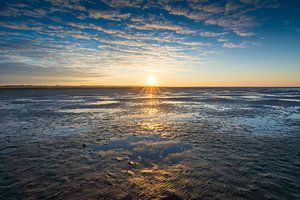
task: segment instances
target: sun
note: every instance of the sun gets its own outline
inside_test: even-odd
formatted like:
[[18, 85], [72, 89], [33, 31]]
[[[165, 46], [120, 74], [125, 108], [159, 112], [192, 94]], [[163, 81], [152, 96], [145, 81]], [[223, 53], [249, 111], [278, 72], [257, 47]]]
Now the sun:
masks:
[[153, 76], [149, 76], [148, 78], [147, 76], [146, 82], [148, 86], [155, 86], [157, 83], [156, 78]]

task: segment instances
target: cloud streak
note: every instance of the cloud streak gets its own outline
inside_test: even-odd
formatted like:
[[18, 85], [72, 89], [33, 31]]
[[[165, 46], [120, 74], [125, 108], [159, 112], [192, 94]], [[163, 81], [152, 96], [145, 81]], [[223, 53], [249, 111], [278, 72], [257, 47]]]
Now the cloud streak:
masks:
[[60, 74], [64, 71], [71, 76], [77, 76], [82, 72], [83, 76], [107, 76], [113, 73], [121, 73], [125, 69], [133, 73], [159, 71], [163, 72], [184, 71], [196, 66], [202, 66], [209, 60], [213, 60], [214, 52], [224, 49], [242, 49], [260, 47], [255, 41], [257, 34], [253, 29], [263, 23], [254, 13], [260, 9], [277, 9], [279, 5], [275, 0], [269, 5], [263, 1], [246, 0], [236, 1], [230, 0], [222, 2], [200, 1], [189, 0], [183, 1], [150, 1], [134, 0], [130, 1], [112, 0], [104, 0], [97, 4], [90, 1], [53, 0], [40, 3], [36, 1], [15, 3], [5, 2], [0, 14], [2, 18], [0, 22], [1, 51], [0, 56], [1, 72], [20, 74], [31, 71], [37, 73], [48, 75]]
[[130, 17], [130, 13], [124, 13], [122, 14], [118, 12], [114, 11], [104, 11], [94, 10], [90, 10], [89, 12], [90, 16], [96, 19], [101, 19], [114, 20], [118, 21], [129, 18]]

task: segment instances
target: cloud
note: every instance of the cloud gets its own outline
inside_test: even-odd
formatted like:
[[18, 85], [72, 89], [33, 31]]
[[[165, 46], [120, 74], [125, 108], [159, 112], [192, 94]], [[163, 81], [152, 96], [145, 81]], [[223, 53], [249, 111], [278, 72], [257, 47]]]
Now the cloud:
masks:
[[[208, 44], [201, 42], [185, 42], [180, 39], [170, 38], [170, 33], [166, 38], [162, 33], [162, 37], [152, 38], [150, 32], [147, 39], [147, 35], [127, 35], [129, 39], [118, 40], [93, 36], [81, 31], [68, 30], [54, 30], [48, 31], [56, 37], [60, 37], [66, 40], [66, 36], [84, 40], [85, 41], [78, 40], [70, 42], [61, 43], [60, 40], [53, 40], [50, 38], [41, 38], [40, 36], [26, 42], [21, 40], [16, 44], [12, 46], [9, 41], [2, 41], [1, 46], [3, 50], [2, 52], [5, 56], [0, 58], [2, 62], [10, 63], [14, 62], [19, 63], [28, 64], [28, 66], [37, 66], [49, 69], [54, 67], [56, 71], [74, 69], [79, 72], [81, 71], [86, 74], [99, 72], [107, 74], [112, 71], [116, 71], [124, 69], [135, 72], [143, 71], [149, 72], [154, 70], [168, 72], [186, 70], [184, 66], [188, 63], [199, 63], [203, 62], [202, 55], [203, 50], [197, 47], [207, 46]], [[88, 48], [83, 46], [94, 44], [96, 42], [101, 43], [95, 48]], [[46, 71], [36, 70], [38, 73], [47, 74]], [[171, 44], [155, 44], [157, 41]], [[194, 55], [190, 56], [188, 51], [193, 51]], [[75, 77], [75, 71], [69, 74]]]
[[200, 35], [206, 37], [216, 37], [221, 36], [226, 34], [226, 32], [219, 33], [213, 32], [200, 32]]
[[[256, 18], [253, 14], [256, 10], [264, 8], [275, 8], [279, 6], [276, 0], [272, 0], [270, 3], [262, 0], [243, 0], [239, 1], [229, 0], [224, 4], [218, 3], [218, 4], [207, 1], [194, 1], [193, 0], [185, 2], [184, 6], [175, 3], [171, 1], [165, 1], [163, 4], [163, 8], [172, 15], [183, 16], [189, 19], [197, 22], [199, 21], [203, 22], [207, 25], [213, 25], [221, 27], [226, 30], [230, 30], [234, 32], [237, 36], [245, 37], [254, 36], [255, 34], [249, 30], [253, 27], [260, 25], [261, 19]], [[202, 36], [213, 37], [211, 34], [207, 34], [203, 33]]]
[[185, 7], [175, 6], [174, 6], [170, 4], [165, 4], [163, 5], [166, 11], [167, 10], [170, 14], [174, 15], [183, 16], [189, 19], [195, 20], [196, 21], [200, 21], [205, 19], [211, 14], [201, 11], [197, 10], [199, 9], [192, 10]]
[[164, 18], [152, 17], [148, 17], [147, 19], [143, 18], [138, 18], [140, 19], [136, 22], [135, 22], [128, 24], [128, 27], [131, 28], [139, 30], [160, 30], [173, 31], [177, 33], [178, 34], [195, 34], [197, 31], [191, 29], [183, 25], [176, 24], [166, 20]]
[[235, 33], [240, 36], [242, 37], [246, 37], [253, 36], [256, 34], [252, 32], [251, 32], [236, 30], [234, 30], [234, 34]]
[[245, 41], [247, 42], [236, 43], [228, 42], [228, 39], [227, 41], [225, 40], [227, 42], [223, 43], [223, 47], [226, 48], [249, 48], [258, 47], [261, 46], [257, 43], [253, 42], [249, 42]]
[[201, 10], [207, 12], [207, 13], [211, 13], [216, 14], [224, 12], [224, 8], [222, 6], [214, 4], [209, 4], [211, 5], [204, 5], [201, 7], [200, 8]]
[[[153, 72], [153, 70], [164, 72], [181, 71], [185, 69], [184, 67], [187, 63], [200, 62], [202, 59], [201, 52], [203, 50], [195, 48], [192, 49], [191, 46], [206, 45], [200, 42], [189, 43], [187, 42], [180, 42], [176, 45], [160, 45], [158, 44], [129, 41], [103, 41], [103, 44], [99, 45], [99, 48], [105, 50], [107, 53], [107, 60], [105, 60], [103, 64], [111, 66], [115, 68], [123, 68], [130, 69], [136, 71]], [[188, 50], [194, 51], [195, 56], [189, 55]], [[118, 47], [113, 47], [116, 45]]]
[[18, 24], [7, 22], [0, 22], [0, 27], [8, 28], [8, 29], [23, 30], [30, 30], [30, 29], [27, 25], [23, 24]]
[[128, 27], [140, 30], [161, 30], [174, 31], [179, 34], [191, 34], [195, 33], [195, 31], [179, 26], [168, 23], [146, 23], [144, 24], [132, 24], [128, 25]]
[[3, 8], [2, 8], [0, 12], [0, 16], [13, 17], [22, 16], [26, 16], [38, 18], [41, 18], [47, 15], [47, 11], [45, 9], [41, 8], [32, 8], [23, 4], [18, 3], [16, 4], [8, 4]]
[[62, 11], [67, 9], [81, 11], [86, 11], [86, 8], [84, 6], [80, 5], [80, 1], [64, 0], [45, 0], [47, 1], [52, 4], [52, 5], [56, 11]]
[[69, 76], [76, 77], [100, 77], [107, 76], [104, 74], [92, 72], [89, 72], [85, 70], [73, 68], [64, 68], [52, 66], [53, 67], [48, 67], [38, 66], [34, 64], [25, 63], [19, 62], [0, 62], [0, 67], [1, 75], [18, 75], [25, 76], [30, 75], [30, 76], [34, 75], [43, 76], [54, 76], [63, 77], [67, 75]]
[[67, 22], [66, 25], [80, 29], [91, 29], [103, 32], [109, 34], [117, 34], [122, 32], [118, 30], [106, 29], [98, 25], [92, 24], [77, 23], [71, 22]]
[[13, 17], [19, 16], [21, 15], [18, 10], [18, 9], [11, 7], [5, 7], [7, 8], [2, 8], [0, 11], [0, 16]]
[[225, 43], [224, 42], [223, 47], [228, 48], [246, 48], [248, 47], [244, 44], [246, 43], [233, 43], [227, 42], [229, 43]]
[[127, 0], [129, 1], [123, 0], [102, 0], [103, 2], [111, 7], [115, 8], [119, 8], [130, 7], [128, 8], [142, 7], [143, 1], [144, 0]]
[[46, 4], [42, 6], [32, 1], [21, 4], [8, 3], [0, 12], [2, 19], [0, 23], [1, 30], [0, 53], [1, 71], [8, 73], [7, 67], [19, 74], [29, 72], [46, 75], [63, 74], [64, 71], [76, 77], [81, 73], [85, 76], [101, 76], [116, 72], [123, 72], [125, 68], [129, 73], [159, 71], [168, 72], [188, 70], [192, 66], [199, 66], [213, 57], [215, 48], [221, 46], [225, 48], [249, 48], [260, 46], [249, 40], [257, 38], [256, 33], [252, 32], [252, 28], [260, 25], [261, 21], [256, 16], [254, 12], [261, 8], [267, 7], [263, 1], [245, 0], [237, 1], [231, 0], [219, 2], [189, 0], [185, 1], [151, 1], [133, 0], [129, 1], [117, 0], [102, 0], [105, 6], [91, 2], [85, 2], [74, 0], [48, 0]]
[[178, 43], [188, 46], [209, 46], [212, 44], [205, 42], [178, 42]]
[[231, 0], [230, 0], [226, 3], [225, 8], [225, 12], [234, 12], [244, 7], [244, 6], [240, 4], [235, 1]]
[[233, 32], [239, 36], [245, 37], [247, 36], [251, 36], [256, 35], [252, 32], [251, 32], [247, 30], [255, 26], [259, 25], [255, 18], [255, 17], [243, 15], [241, 14], [237, 14], [234, 16], [223, 16], [215, 18], [210, 18], [206, 20], [205, 19], [205, 24], [209, 25], [213, 25], [220, 26], [228, 30], [232, 30]]
[[205, 23], [209, 25], [216, 25], [221, 26], [225, 28], [232, 29], [243, 29], [247, 28], [252, 27], [258, 24], [254, 19], [254, 17], [248, 16], [243, 16], [244, 15], [240, 16], [230, 17], [224, 16], [226, 17], [211, 18], [206, 20]]
[[280, 7], [280, 5], [277, 0], [271, 0], [267, 1], [263, 0], [240, 0], [240, 2], [241, 2], [248, 5], [254, 6], [256, 8], [276, 8]]
[[116, 11], [104, 11], [94, 10], [90, 10], [89, 12], [90, 16], [96, 19], [103, 18], [101, 19], [114, 20], [118, 21], [121, 20], [126, 19], [130, 17], [130, 13], [124, 13], [122, 14]]

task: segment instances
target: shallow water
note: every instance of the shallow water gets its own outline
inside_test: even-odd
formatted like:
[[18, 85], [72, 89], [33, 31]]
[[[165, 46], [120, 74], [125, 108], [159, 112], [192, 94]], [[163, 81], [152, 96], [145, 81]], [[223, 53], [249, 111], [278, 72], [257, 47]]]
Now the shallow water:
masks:
[[104, 89], [0, 89], [0, 199], [300, 199], [300, 88], [162, 88], [155, 94], [139, 88]]

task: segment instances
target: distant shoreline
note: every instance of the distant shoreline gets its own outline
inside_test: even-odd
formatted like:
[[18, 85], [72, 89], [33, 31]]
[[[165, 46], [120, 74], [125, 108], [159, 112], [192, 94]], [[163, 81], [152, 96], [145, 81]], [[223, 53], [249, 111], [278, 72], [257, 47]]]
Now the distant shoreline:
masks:
[[[143, 88], [148, 86], [114, 86], [96, 85], [86, 85], [70, 86], [66, 86], [54, 85], [56, 86], [50, 85], [0, 85], [0, 89], [112, 89], [131, 88]], [[158, 88], [300, 88], [300, 86], [155, 86]]]

